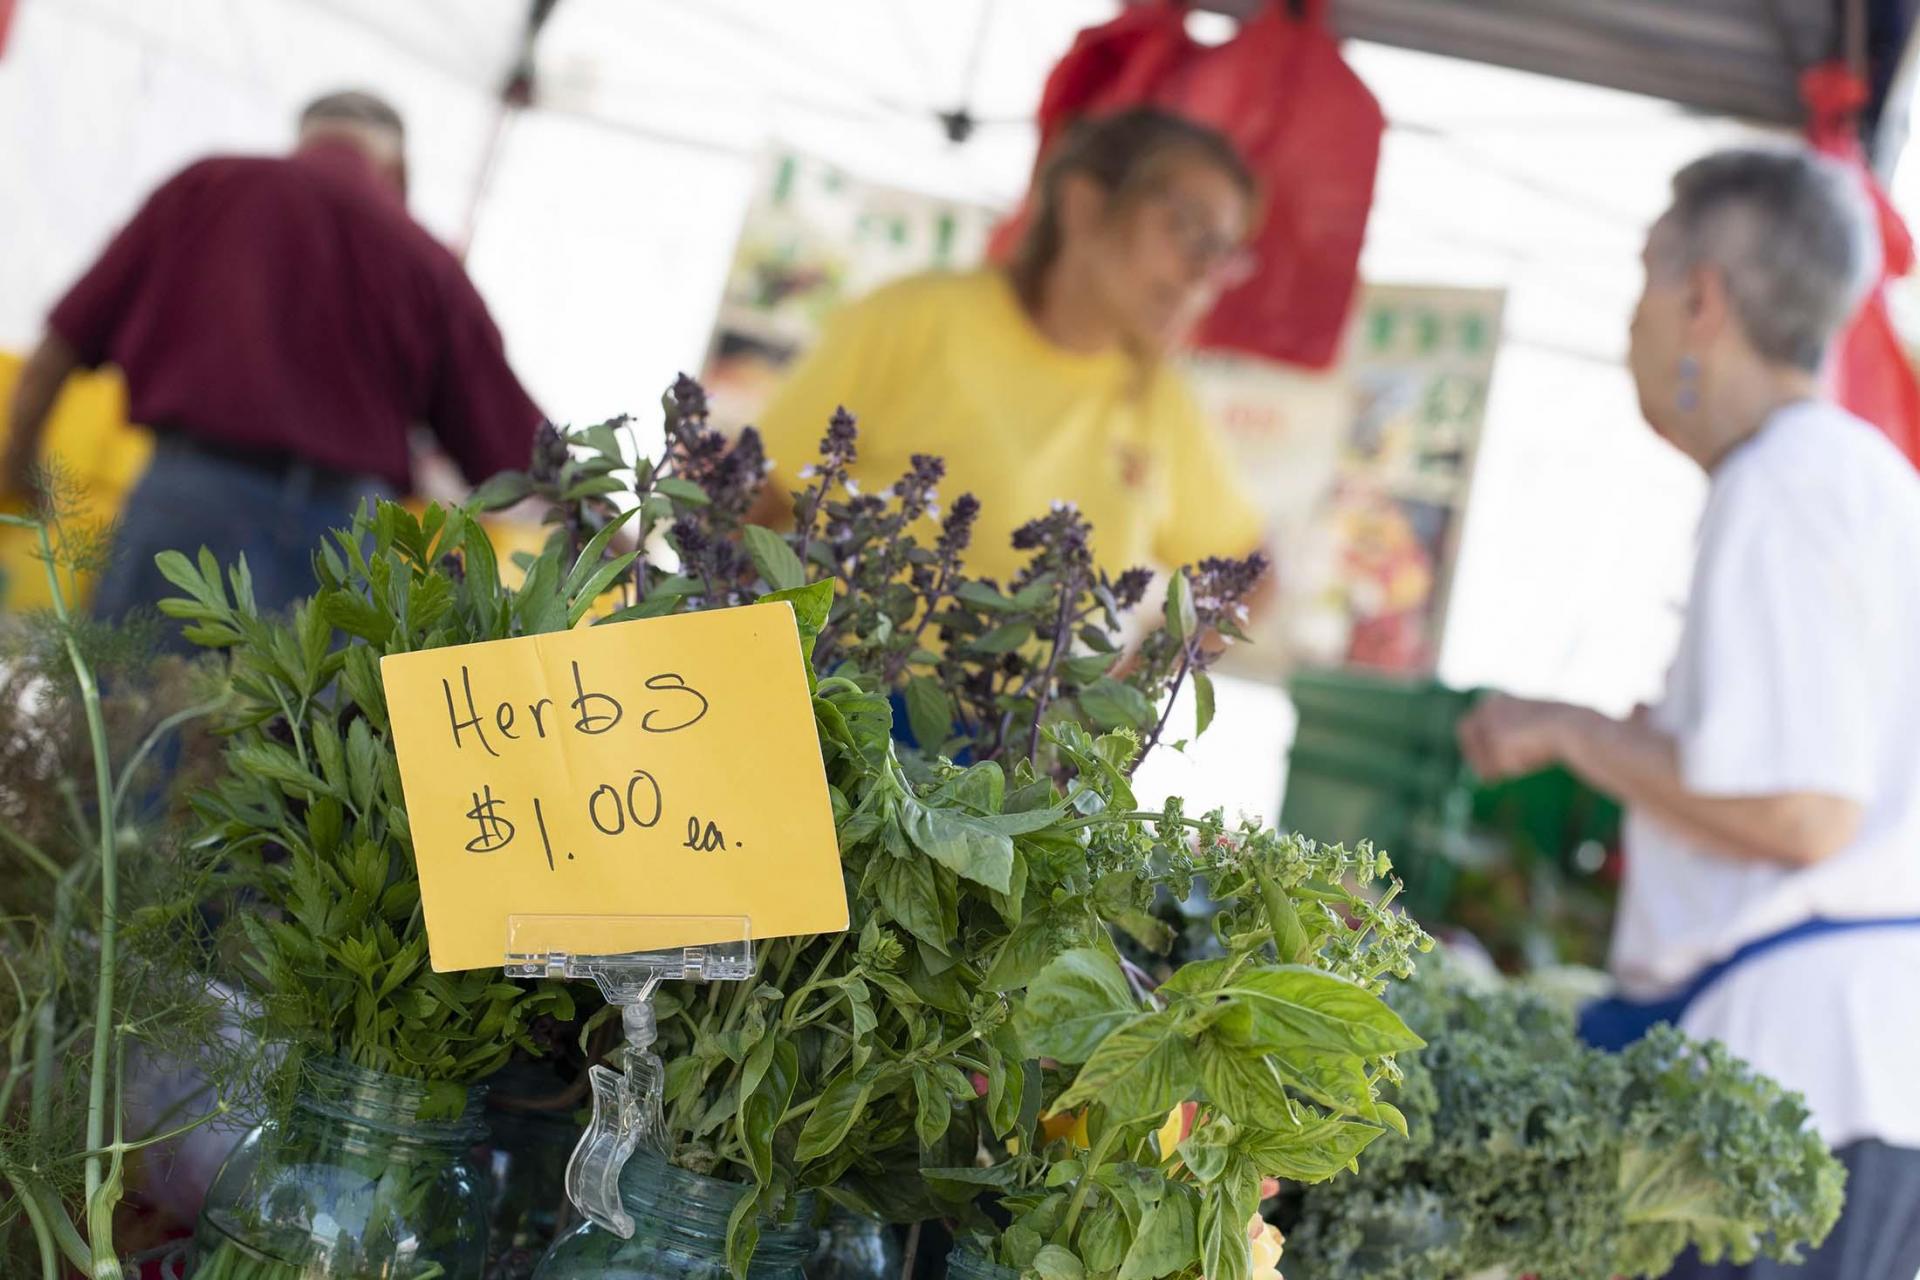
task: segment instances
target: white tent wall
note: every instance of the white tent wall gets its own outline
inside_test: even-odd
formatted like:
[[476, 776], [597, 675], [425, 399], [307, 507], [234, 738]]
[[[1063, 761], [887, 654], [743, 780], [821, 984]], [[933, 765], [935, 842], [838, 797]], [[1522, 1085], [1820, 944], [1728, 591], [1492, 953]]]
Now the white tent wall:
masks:
[[194, 159], [215, 152], [272, 152], [286, 149], [299, 106], [320, 92], [349, 85], [376, 87], [404, 111], [412, 130], [412, 209], [437, 234], [457, 234], [492, 117], [488, 86], [497, 83], [506, 59], [518, 3], [500, 0], [464, 7], [464, 21], [484, 33], [489, 9], [500, 38], [446, 43], [447, 56], [428, 61], [415, 49], [381, 38], [348, 6], [207, 0], [22, 0], [0, 72], [0, 166], [9, 190], [0, 220], [0, 344], [16, 350], [34, 340], [46, 308], [162, 179]]
[[[991, 0], [562, 0], [538, 45], [539, 107], [515, 115], [501, 136], [480, 202], [474, 203], [525, 8], [523, 0], [22, 0], [0, 75], [0, 348], [30, 345], [48, 305], [164, 175], [209, 151], [284, 149], [299, 105], [319, 91], [356, 84], [390, 95], [410, 121], [414, 213], [444, 240], [458, 241], [473, 218], [469, 265], [532, 392], [554, 418], [581, 422], [628, 410], [648, 422], [665, 381], [700, 362], [759, 156], [776, 141], [818, 154], [861, 176], [969, 200], [1008, 204], [1023, 188], [1035, 142], [1029, 118], [1047, 70], [1078, 29], [1113, 12], [1113, 0], [995, 3]], [[1676, 629], [1701, 481], [1642, 426], [1619, 358], [1638, 277], [1639, 240], [1679, 162], [1746, 132], [1642, 98], [1401, 51], [1354, 44], [1349, 55], [1392, 118], [1364, 267], [1369, 279], [1507, 288], [1507, 318], [1441, 666], [1447, 680], [1576, 698], [1619, 710], [1655, 691]], [[1272, 759], [1286, 731], [1277, 702], [1224, 697], [1221, 722], [1171, 781], [1201, 798], [1273, 810]], [[964, 147], [947, 143], [933, 113], [966, 102], [985, 124]]]
[[[23, 0], [0, 67], [0, 170], [18, 184], [0, 214], [0, 348], [30, 345], [47, 307], [157, 182], [192, 159], [213, 152], [284, 150], [299, 106], [319, 92], [353, 85], [390, 97], [408, 119], [413, 213], [443, 240], [457, 244], [472, 226], [469, 264], [531, 392], [556, 420], [587, 420], [630, 409], [646, 415], [675, 371], [698, 365], [761, 151], [776, 142], [809, 150], [864, 176], [965, 199], [1006, 203], [1017, 197], [1032, 162], [1031, 110], [1047, 67], [1078, 29], [1110, 13], [1108, 0], [1063, 0], [1037, 11], [979, 0], [901, 5], [885, 0], [834, 0], [817, 6], [562, 0], [539, 42], [540, 106], [512, 115], [479, 189], [500, 112], [498, 100], [526, 13], [525, 0]], [[942, 137], [934, 113], [966, 99], [987, 122], [965, 148]]]

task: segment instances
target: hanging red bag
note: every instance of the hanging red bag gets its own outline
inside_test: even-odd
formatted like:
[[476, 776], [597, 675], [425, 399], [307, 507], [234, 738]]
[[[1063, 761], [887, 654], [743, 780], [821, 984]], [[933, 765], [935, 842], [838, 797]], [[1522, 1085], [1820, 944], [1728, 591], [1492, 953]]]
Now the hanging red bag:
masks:
[[1869, 96], [1865, 84], [1842, 63], [1830, 62], [1810, 68], [1801, 78], [1801, 96], [1809, 112], [1808, 138], [1816, 151], [1840, 160], [1857, 173], [1874, 207], [1884, 268], [1859, 313], [1837, 338], [1827, 374], [1833, 396], [1844, 408], [1879, 427], [1916, 466], [1920, 466], [1920, 387], [1891, 319], [1885, 281], [1906, 276], [1916, 265], [1913, 237], [1869, 168], [1858, 135], [1858, 117]]
[[[1225, 44], [1206, 47], [1186, 34], [1184, 7], [1175, 0], [1148, 0], [1099, 27], [1083, 31], [1048, 78], [1039, 112], [1042, 152], [1072, 120], [1138, 105], [1158, 106], [1216, 128], [1233, 140], [1261, 183], [1266, 216], [1251, 241], [1259, 266], [1251, 280], [1223, 296], [1195, 336], [1198, 346], [1234, 350], [1319, 369], [1334, 362], [1352, 303], [1385, 122], [1378, 103], [1342, 58], [1324, 19], [1326, 0], [1303, 0], [1296, 18], [1285, 0], [1271, 0]], [[995, 235], [994, 256], [1003, 257], [1017, 241], [1023, 216], [1016, 216]]]

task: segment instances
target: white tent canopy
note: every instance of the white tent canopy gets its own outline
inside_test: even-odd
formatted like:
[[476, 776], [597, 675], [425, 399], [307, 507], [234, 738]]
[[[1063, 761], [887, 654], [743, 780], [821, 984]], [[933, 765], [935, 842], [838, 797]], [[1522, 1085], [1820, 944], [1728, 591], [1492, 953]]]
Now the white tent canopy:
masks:
[[[827, 0], [774, 6], [743, 0], [562, 0], [537, 42], [537, 101], [501, 130], [500, 90], [517, 58], [527, 0], [21, 0], [0, 72], [0, 169], [10, 180], [0, 211], [0, 348], [32, 343], [47, 307], [152, 186], [184, 163], [213, 151], [283, 150], [299, 105], [324, 90], [364, 85], [393, 99], [409, 120], [414, 213], [440, 237], [462, 243], [529, 389], [555, 419], [581, 421], [650, 406], [675, 371], [699, 364], [760, 154], [775, 142], [823, 156], [857, 174], [935, 193], [1006, 205], [1023, 189], [1035, 141], [1029, 118], [1046, 72], [1079, 28], [1110, 16], [1114, 0], [1051, 0], [1042, 6], [978, 0]], [[1624, 706], [1652, 692], [1674, 637], [1700, 480], [1641, 426], [1619, 358], [1638, 277], [1640, 235], [1664, 202], [1666, 176], [1684, 160], [1745, 131], [1647, 98], [1358, 43], [1348, 55], [1392, 118], [1364, 267], [1371, 280], [1504, 286], [1507, 320], [1442, 663], [1443, 677]], [[949, 143], [935, 113], [965, 103], [984, 123], [968, 143]]]

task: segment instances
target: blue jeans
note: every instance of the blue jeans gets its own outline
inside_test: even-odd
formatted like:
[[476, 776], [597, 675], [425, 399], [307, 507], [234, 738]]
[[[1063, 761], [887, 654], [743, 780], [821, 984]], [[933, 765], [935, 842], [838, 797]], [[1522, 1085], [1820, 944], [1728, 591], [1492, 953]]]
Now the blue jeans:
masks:
[[[153, 609], [161, 599], [183, 594], [160, 574], [153, 561], [162, 550], [177, 550], [194, 559], [201, 547], [209, 548], [225, 570], [245, 555], [256, 600], [262, 611], [279, 611], [314, 592], [313, 553], [332, 529], [348, 527], [362, 499], [393, 496], [391, 487], [375, 478], [342, 475], [295, 462], [280, 468], [210, 452], [177, 437], [162, 436], [157, 443], [150, 466], [129, 497], [115, 539], [113, 558], [96, 587], [92, 612], [105, 620], [118, 620], [134, 609]], [[170, 625], [166, 648], [183, 652], [191, 649]]]

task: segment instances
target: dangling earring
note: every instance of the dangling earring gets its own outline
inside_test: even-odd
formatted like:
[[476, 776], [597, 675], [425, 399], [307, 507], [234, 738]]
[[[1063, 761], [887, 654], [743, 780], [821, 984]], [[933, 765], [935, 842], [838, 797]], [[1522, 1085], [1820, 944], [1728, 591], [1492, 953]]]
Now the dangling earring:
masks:
[[1680, 358], [1678, 367], [1679, 383], [1676, 395], [1676, 408], [1683, 413], [1693, 413], [1699, 406], [1700, 363], [1693, 355], [1686, 355]]

